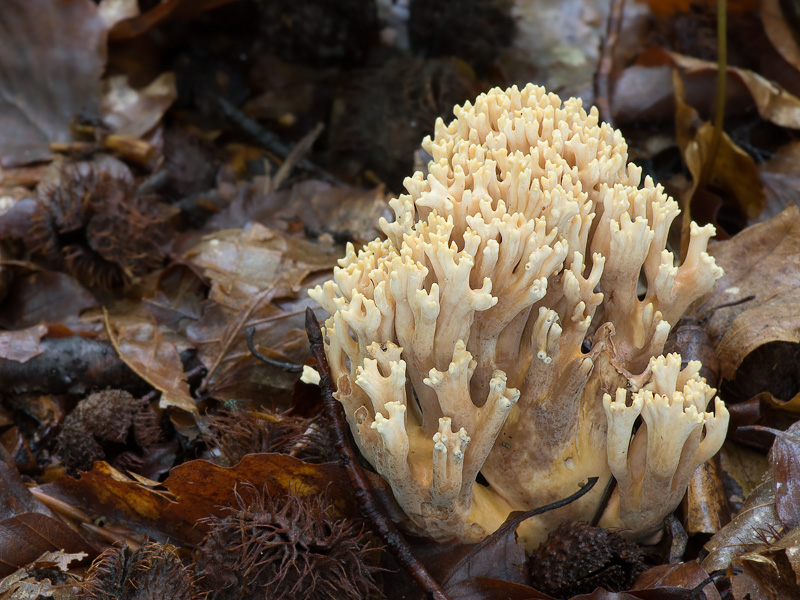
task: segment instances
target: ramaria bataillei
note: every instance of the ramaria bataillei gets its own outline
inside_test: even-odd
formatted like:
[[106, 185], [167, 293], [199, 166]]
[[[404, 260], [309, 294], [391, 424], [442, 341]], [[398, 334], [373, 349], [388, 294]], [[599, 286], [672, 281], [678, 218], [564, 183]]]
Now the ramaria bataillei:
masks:
[[692, 472], [720, 449], [727, 429], [728, 411], [699, 373], [696, 360], [682, 370], [679, 354], [661, 355], [668, 333], [692, 302], [709, 292], [723, 272], [705, 250], [715, 228], [693, 224], [687, 256], [680, 267], [666, 246], [670, 224], [680, 212], [677, 203], [627, 158], [627, 145], [620, 132], [598, 121], [598, 112], [529, 84], [523, 89], [493, 90], [454, 110], [456, 119], [447, 125], [440, 119], [422, 147], [431, 155], [427, 177], [419, 172], [404, 181], [408, 192], [390, 202], [396, 219], [380, 223], [387, 239], [377, 239], [357, 251], [350, 246], [331, 280], [309, 292], [331, 315], [325, 323], [326, 352], [353, 435], [362, 454], [389, 483], [413, 530], [440, 539], [479, 540], [498, 528], [511, 511], [540, 506], [573, 494], [588, 477], [600, 476], [600, 483], [579, 501], [526, 522], [519, 530], [522, 540], [532, 548], [564, 519], [589, 520], [598, 508], [605, 483], [614, 475], [618, 486], [599, 523], [638, 541], [652, 541], [683, 495]]

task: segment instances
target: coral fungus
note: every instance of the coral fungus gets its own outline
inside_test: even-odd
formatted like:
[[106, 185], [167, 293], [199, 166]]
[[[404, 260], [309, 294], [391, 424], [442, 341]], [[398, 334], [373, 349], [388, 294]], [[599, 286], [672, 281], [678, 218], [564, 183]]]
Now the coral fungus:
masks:
[[[572, 494], [589, 476], [601, 477], [601, 484], [574, 504], [525, 522], [519, 534], [530, 547], [540, 542], [564, 519], [589, 520], [599, 507], [604, 483], [613, 475], [619, 484], [600, 523], [641, 542], [657, 536], [664, 519], [678, 504], [693, 471], [719, 449], [727, 429], [728, 411], [699, 374], [700, 363], [692, 362], [681, 372], [679, 355], [661, 356], [667, 334], [691, 303], [708, 292], [723, 272], [705, 250], [714, 227], [692, 224], [687, 256], [680, 266], [666, 245], [670, 225], [680, 211], [676, 202], [629, 160], [622, 133], [598, 121], [597, 112], [528, 84], [524, 89], [493, 90], [454, 110], [456, 119], [447, 125], [440, 119], [422, 147], [432, 156], [427, 172], [405, 179], [406, 193], [390, 202], [396, 219], [380, 223], [385, 236], [356, 251], [351, 245], [331, 280], [309, 292], [332, 316], [325, 322], [326, 352], [352, 432], [363, 455], [390, 484], [414, 531], [442, 539], [478, 540], [495, 530], [511, 511], [540, 506]], [[488, 485], [475, 482], [479, 472]]]

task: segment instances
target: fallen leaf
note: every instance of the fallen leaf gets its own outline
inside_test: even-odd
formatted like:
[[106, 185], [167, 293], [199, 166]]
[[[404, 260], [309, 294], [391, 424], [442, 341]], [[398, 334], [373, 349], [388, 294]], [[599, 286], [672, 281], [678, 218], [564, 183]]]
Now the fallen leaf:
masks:
[[[757, 109], [762, 118], [779, 126], [800, 129], [800, 99], [790, 93], [775, 83], [750, 70], [728, 66], [727, 71], [728, 76], [737, 79], [743, 83], [750, 93]], [[706, 71], [716, 72], [718, 68], [717, 63], [706, 61], [672, 52], [663, 51], [669, 62], [688, 73], [696, 73]]]
[[800, 467], [800, 421], [784, 432], [779, 432], [769, 456], [770, 467], [759, 484], [748, 496], [741, 510], [732, 521], [711, 538], [704, 548], [710, 553], [702, 562], [703, 568], [710, 572], [728, 568], [732, 561], [750, 551], [771, 546], [784, 532], [797, 526], [800, 503], [800, 486], [797, 481], [797, 472]]
[[46, 552], [24, 568], [18, 570], [0, 581], [0, 600], [40, 600], [48, 598], [55, 600], [74, 600], [76, 590], [69, 582], [78, 583], [77, 577], [69, 573], [69, 569], [80, 565], [88, 556], [84, 553], [68, 553], [60, 551]]
[[737, 560], [734, 573], [731, 577], [731, 587], [734, 598], [766, 600], [783, 600], [800, 597], [800, 586], [798, 586], [796, 578], [787, 577], [786, 575], [795, 575], [791, 571], [779, 574], [767, 561], [757, 560], [752, 560], [757, 555], [752, 555], [750, 560]]
[[240, 310], [248, 307], [257, 295], [268, 289], [272, 298], [305, 295], [304, 280], [313, 273], [331, 269], [336, 263], [336, 254], [331, 247], [324, 248], [301, 238], [290, 237], [254, 222], [242, 229], [220, 231], [208, 236], [200, 244], [185, 254], [185, 259], [201, 268], [212, 285], [209, 299], [233, 309]]
[[792, 204], [800, 205], [800, 172], [798, 172], [797, 165], [800, 160], [800, 142], [791, 142], [782, 146], [767, 160], [759, 166], [760, 177], [764, 185], [764, 190], [766, 198], [765, 209], [759, 217], [756, 222], [766, 221], [776, 216], [788, 206]]
[[301, 365], [308, 357], [309, 352], [304, 329], [304, 310], [315, 303], [306, 296], [306, 289], [317, 275], [327, 276], [335, 261], [329, 249], [302, 239], [291, 237], [256, 223], [242, 229], [221, 231], [209, 236], [185, 255], [186, 260], [200, 270], [211, 284], [209, 300], [204, 306], [202, 317], [187, 327], [187, 336], [197, 347], [199, 357], [208, 370], [201, 391], [217, 399], [257, 400], [267, 389], [289, 391], [297, 378], [296, 372], [261, 363], [249, 352], [245, 336], [248, 329], [255, 328], [254, 340], [262, 353], [279, 362]]
[[101, 107], [104, 123], [117, 134], [139, 138], [155, 127], [161, 120], [164, 114], [178, 96], [174, 73], [168, 72], [160, 75], [144, 88], [137, 90], [130, 86], [126, 75], [111, 76], [103, 81]]
[[781, 56], [796, 69], [800, 70], [800, 50], [790, 24], [791, 23], [783, 13], [780, 0], [762, 0], [760, 10], [764, 31], [772, 44]]
[[163, 394], [160, 403], [161, 408], [173, 406], [197, 416], [197, 407], [186, 380], [178, 346], [176, 342], [170, 339], [153, 323], [139, 319], [127, 319], [111, 316], [104, 309], [104, 313], [107, 333], [119, 356], [137, 375]]
[[[690, 12], [693, 5], [714, 5], [716, 0], [646, 0], [646, 3], [651, 9], [656, 16], [662, 18], [679, 13], [686, 13]], [[726, 9], [730, 12], [751, 12], [759, 9], [760, 0], [728, 0]]]
[[800, 287], [800, 212], [796, 206], [791, 206], [770, 221], [750, 227], [728, 241], [710, 243], [709, 252], [726, 272], [697, 313], [721, 304], [754, 296], [754, 300], [714, 311], [708, 323], [707, 332], [716, 349], [723, 379], [733, 380], [736, 370], [748, 354], [761, 345], [775, 341], [800, 342], [800, 305], [797, 301], [797, 294]]
[[0, 99], [0, 166], [14, 166], [50, 158], [50, 143], [66, 143], [72, 140], [70, 125], [77, 115], [99, 116], [100, 79], [105, 63], [106, 24], [92, 0], [4, 0], [0, 25]]
[[448, 598], [452, 600], [494, 600], [500, 598], [507, 600], [554, 600], [552, 596], [540, 592], [528, 586], [501, 580], [484, 577], [476, 577], [459, 582], [447, 589]]
[[62, 550], [74, 553], [81, 552], [93, 557], [99, 553], [81, 536], [59, 519], [40, 513], [23, 513], [0, 522], [0, 577], [4, 577], [35, 560], [45, 552]]
[[702, 566], [709, 572], [726, 569], [733, 559], [737, 556], [744, 553], [747, 546], [761, 542], [765, 533], [773, 530], [779, 523], [774, 501], [774, 483], [771, 472], [767, 472], [760, 483], [748, 497], [739, 514], [725, 527], [716, 534], [704, 547], [710, 553], [702, 562]]
[[[759, 172], [752, 158], [732, 141], [730, 137], [723, 131], [720, 135], [707, 183], [726, 192], [722, 199], [732, 198], [741, 212], [749, 219], [754, 219], [759, 215], [765, 204], [765, 196], [759, 176]], [[708, 162], [712, 160], [714, 127], [711, 123], [702, 121], [697, 111], [683, 101], [685, 97], [684, 86], [676, 71], [674, 77], [676, 112], [676, 137], [686, 164], [692, 176], [693, 182], [692, 187], [685, 192], [688, 198], [694, 196]]]
[[795, 584], [800, 583], [800, 528], [794, 528], [773, 543], [768, 544], [756, 550], [744, 554], [737, 558], [737, 562], [751, 561], [760, 565], [770, 567], [772, 571], [770, 579], [779, 578], [790, 581], [794, 580]]
[[[697, 561], [689, 561], [676, 564], [669, 564], [659, 565], [647, 570], [638, 577], [631, 591], [662, 588], [667, 586], [688, 589], [692, 589], [707, 581], [709, 574]], [[703, 590], [707, 598], [719, 599], [719, 594], [712, 583], [708, 583]]]
[[81, 474], [78, 479], [64, 476], [49, 484], [42, 486], [46, 494], [65, 499], [79, 499], [82, 506], [122, 523], [131, 523], [139, 530], [160, 540], [165, 534], [185, 543], [195, 544], [200, 542], [204, 535], [203, 525], [198, 520], [211, 515], [225, 516], [225, 509], [236, 506], [235, 490], [247, 481], [259, 489], [266, 486], [268, 494], [279, 494], [292, 490], [299, 494], [326, 493], [333, 499], [337, 510], [344, 516], [359, 515], [354, 495], [343, 467], [333, 463], [319, 465], [306, 463], [287, 455], [275, 454], [250, 454], [233, 467], [225, 468], [203, 460], [190, 461], [173, 468], [164, 483], [151, 482], [147, 484], [128, 477], [104, 462], [96, 462], [91, 472]]
[[304, 230], [315, 237], [328, 232], [337, 241], [351, 241], [357, 246], [365, 244], [382, 235], [378, 227], [380, 217], [392, 220], [392, 212], [387, 203], [388, 199], [381, 188], [366, 190], [358, 188], [337, 186], [321, 181], [310, 180], [298, 183], [287, 190], [280, 190], [269, 195], [267, 199], [271, 209], [269, 215], [263, 214], [263, 218], [251, 217], [255, 220], [277, 226], [277, 222], [298, 219]]
[[733, 513], [739, 512], [746, 498], [760, 482], [768, 467], [767, 457], [762, 453], [728, 439], [723, 446], [720, 452], [721, 467], [729, 482], [725, 485], [728, 492], [728, 502]]
[[192, 323], [199, 319], [202, 314], [203, 303], [207, 295], [207, 287], [203, 279], [191, 268], [187, 264], [173, 263], [161, 272], [156, 290], [151, 297], [146, 297], [142, 299], [143, 304], [154, 317], [158, 323], [167, 327], [173, 331], [184, 331]]
[[209, 303], [200, 319], [187, 328], [187, 335], [196, 345], [199, 357], [208, 369], [203, 385], [204, 392], [219, 400], [260, 400], [267, 390], [289, 392], [298, 378], [297, 371], [263, 363], [252, 355], [246, 344], [246, 330], [255, 326], [254, 341], [260, 352], [277, 361], [291, 365], [302, 365], [310, 354], [302, 320], [302, 310], [285, 311], [273, 304], [262, 304], [255, 299], [253, 312], [232, 311], [218, 304]]
[[731, 516], [728, 507], [726, 494], [723, 484], [719, 455], [716, 455], [696, 469], [691, 478], [682, 504], [683, 512], [683, 527], [690, 536], [699, 533], [708, 534], [714, 534], [731, 520]]
[[[672, 112], [674, 91], [671, 72], [673, 68], [679, 68], [687, 86], [687, 102], [705, 114], [713, 114], [714, 95], [709, 93], [718, 69], [717, 63], [703, 60], [652, 46], [641, 53], [636, 63], [626, 68], [616, 82], [612, 103], [614, 115], [618, 121], [629, 122], [665, 117]], [[763, 119], [782, 127], [800, 128], [800, 99], [776, 83], [750, 70], [729, 66], [727, 70], [726, 93], [726, 113], [740, 113], [754, 107]]]
[[4, 302], [0, 318], [0, 325], [9, 329], [26, 328], [42, 323], [48, 325], [61, 324], [77, 331], [100, 331], [94, 324], [79, 321], [80, 314], [89, 309], [97, 307], [97, 301], [91, 293], [74, 278], [67, 274], [50, 271], [39, 271], [17, 277], [9, 295]]
[[775, 432], [776, 438], [770, 454], [775, 484], [775, 503], [779, 519], [786, 529], [793, 529], [800, 525], [800, 422], [797, 422], [785, 432]]
[[31, 359], [42, 354], [43, 350], [40, 343], [42, 339], [47, 333], [47, 326], [39, 324], [25, 329], [12, 331], [0, 331], [0, 358], [15, 361], [21, 363], [25, 363]]
[[49, 516], [53, 516], [50, 510], [30, 493], [18, 471], [11, 464], [0, 459], [0, 480], [4, 483], [0, 488], [0, 519], [9, 519], [24, 513], [39, 512]]

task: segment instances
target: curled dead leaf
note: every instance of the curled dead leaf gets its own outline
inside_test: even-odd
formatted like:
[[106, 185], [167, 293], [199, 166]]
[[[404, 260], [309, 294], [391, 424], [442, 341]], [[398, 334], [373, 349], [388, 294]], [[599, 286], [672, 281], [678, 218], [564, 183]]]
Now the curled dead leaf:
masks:
[[[734, 143], [730, 137], [722, 131], [715, 152], [714, 147], [714, 126], [709, 122], [702, 121], [697, 111], [685, 102], [684, 86], [678, 74], [674, 71], [673, 78], [675, 89], [676, 115], [676, 137], [685, 162], [692, 176], [692, 187], [685, 192], [687, 198], [691, 199], [700, 184], [705, 169], [710, 169], [708, 183], [726, 192], [723, 200], [731, 198], [740, 211], [749, 219], [754, 219], [759, 215], [765, 204], [765, 195], [758, 170], [751, 156]], [[709, 168], [709, 161], [714, 161]], [[684, 237], [688, 238], [688, 231]]]
[[726, 272], [699, 312], [717, 305], [754, 296], [752, 301], [715, 311], [708, 322], [707, 331], [716, 349], [723, 378], [732, 380], [737, 369], [747, 355], [759, 346], [773, 341], [800, 342], [800, 304], [796, 301], [800, 286], [800, 212], [796, 206], [791, 206], [770, 221], [750, 227], [729, 240], [710, 244], [709, 252]]

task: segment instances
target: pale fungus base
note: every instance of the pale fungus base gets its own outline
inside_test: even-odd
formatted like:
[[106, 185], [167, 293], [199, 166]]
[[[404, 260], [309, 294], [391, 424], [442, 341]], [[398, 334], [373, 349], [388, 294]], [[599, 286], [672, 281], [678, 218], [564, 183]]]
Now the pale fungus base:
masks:
[[[562, 100], [530, 84], [523, 89], [495, 89], [454, 110], [456, 119], [447, 125], [440, 119], [422, 147], [432, 156], [427, 176], [418, 173], [404, 182], [408, 193], [390, 201], [396, 220], [380, 222], [385, 235], [357, 251], [350, 246], [331, 280], [309, 292], [332, 316], [325, 323], [327, 355], [352, 432], [363, 455], [388, 482], [416, 532], [436, 538], [476, 542], [498, 528], [510, 511], [537, 507], [573, 494], [588, 477], [600, 476], [600, 485], [577, 502], [526, 522], [519, 531], [527, 546], [535, 546], [564, 519], [589, 520], [597, 510], [603, 488], [613, 473], [619, 484], [601, 523], [637, 540], [651, 540], [680, 501], [693, 470], [718, 450], [724, 438], [729, 415], [719, 399], [705, 412], [714, 394], [692, 363], [681, 372], [679, 355], [660, 356], [669, 331], [693, 301], [707, 293], [723, 272], [705, 250], [714, 227], [692, 225], [688, 257], [680, 267], [666, 245], [670, 224], [679, 213], [678, 204], [627, 160], [627, 146], [619, 131], [599, 122], [595, 108], [587, 114], [577, 99]], [[600, 305], [590, 353], [581, 349]], [[636, 296], [640, 279], [646, 283], [646, 295]], [[641, 416], [643, 424], [634, 435], [633, 424]], [[489, 486], [475, 483], [479, 471]]]

